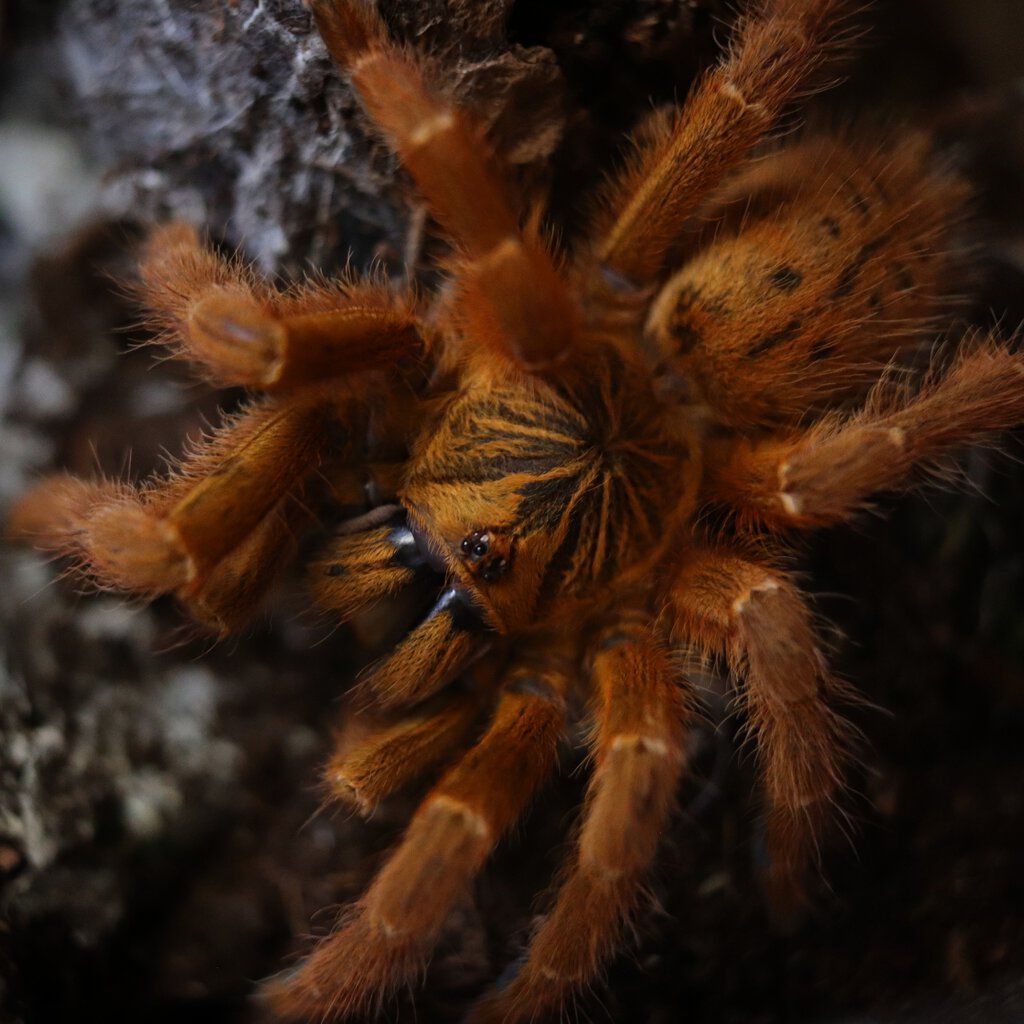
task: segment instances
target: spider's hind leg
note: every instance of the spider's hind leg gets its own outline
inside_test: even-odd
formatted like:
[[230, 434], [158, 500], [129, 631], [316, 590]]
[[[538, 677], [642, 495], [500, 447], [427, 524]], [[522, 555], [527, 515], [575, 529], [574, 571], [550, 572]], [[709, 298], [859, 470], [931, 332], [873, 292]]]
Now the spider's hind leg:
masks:
[[764, 0], [753, 3], [751, 13], [739, 20], [734, 38], [722, 61], [698, 82], [678, 115], [674, 128], [642, 144], [630, 166], [608, 188], [594, 230], [595, 242], [589, 258], [616, 278], [643, 290], [658, 279], [669, 247], [725, 175], [735, 168], [774, 125], [785, 107], [812, 87], [816, 71], [845, 43], [843, 25], [847, 4], [841, 0]]
[[811, 529], [836, 524], [856, 514], [877, 493], [901, 488], [948, 470], [956, 456], [972, 445], [988, 443], [1024, 419], [1024, 355], [993, 338], [977, 337], [968, 340], [945, 373], [935, 373], [915, 392], [899, 379], [882, 378], [861, 410], [848, 414], [832, 414], [804, 428], [769, 434], [757, 441], [739, 440], [707, 460], [706, 497], [731, 507], [741, 524], [756, 527]]

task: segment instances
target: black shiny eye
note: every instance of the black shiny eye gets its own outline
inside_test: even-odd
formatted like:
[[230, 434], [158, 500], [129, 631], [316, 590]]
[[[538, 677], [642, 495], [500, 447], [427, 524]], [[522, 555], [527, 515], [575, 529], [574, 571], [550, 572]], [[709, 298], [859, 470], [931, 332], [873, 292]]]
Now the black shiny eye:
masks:
[[515, 540], [507, 533], [493, 528], [475, 530], [467, 535], [459, 544], [470, 572], [490, 583], [500, 580], [510, 568]]
[[461, 551], [473, 560], [476, 561], [484, 557], [488, 552], [490, 548], [490, 537], [487, 531], [474, 531], [461, 541]]

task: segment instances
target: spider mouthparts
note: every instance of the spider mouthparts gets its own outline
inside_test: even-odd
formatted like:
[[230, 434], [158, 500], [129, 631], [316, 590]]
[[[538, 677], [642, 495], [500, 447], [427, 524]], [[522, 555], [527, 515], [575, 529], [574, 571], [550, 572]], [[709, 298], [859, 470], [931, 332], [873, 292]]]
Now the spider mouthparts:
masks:
[[375, 702], [382, 708], [410, 707], [420, 703], [454, 681], [465, 669], [488, 649], [488, 639], [481, 635], [486, 628], [481, 613], [468, 592], [460, 587], [447, 587], [424, 617], [385, 659], [375, 667], [367, 677], [364, 685], [373, 693]]
[[405, 568], [416, 569], [426, 564], [424, 556], [413, 532], [405, 525], [400, 525], [391, 530], [387, 537], [387, 542], [393, 549], [391, 563]]
[[426, 617], [428, 621], [441, 614], [449, 614], [453, 627], [466, 632], [479, 631], [486, 628], [481, 608], [470, 592], [462, 587], [450, 587], [444, 590]]
[[426, 567], [438, 574], [444, 576], [448, 575], [448, 566], [442, 556], [438, 553], [422, 531], [407, 522], [403, 510], [401, 523], [392, 530], [388, 538], [389, 543], [395, 548], [394, 563], [409, 568], [417, 568]]
[[[393, 517], [396, 523], [387, 535], [387, 542], [393, 550], [390, 562], [395, 566], [434, 574], [439, 581], [448, 579], [450, 575], [447, 564], [421, 530], [406, 521], [404, 510]], [[453, 629], [464, 632], [479, 632], [486, 628], [484, 613], [474, 595], [467, 589], [457, 586], [446, 586], [422, 621], [426, 622], [442, 615], [449, 615]]]
[[446, 576], [450, 573], [447, 560], [435, 544], [417, 524], [413, 522], [407, 526], [415, 540], [417, 548], [424, 563], [437, 573]]

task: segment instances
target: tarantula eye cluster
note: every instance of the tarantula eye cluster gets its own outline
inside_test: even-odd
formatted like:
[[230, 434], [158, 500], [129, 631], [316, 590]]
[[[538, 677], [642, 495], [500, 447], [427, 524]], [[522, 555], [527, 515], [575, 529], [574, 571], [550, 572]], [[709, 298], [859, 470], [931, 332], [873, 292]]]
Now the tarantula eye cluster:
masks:
[[511, 567], [513, 553], [514, 539], [495, 530], [480, 529], [472, 532], [461, 541], [460, 549], [471, 572], [488, 582], [495, 582], [501, 579]]
[[[902, 488], [1024, 419], [1024, 357], [995, 335], [969, 334], [912, 385], [920, 353], [955, 312], [964, 259], [955, 222], [967, 189], [933, 162], [929, 138], [910, 132], [884, 146], [851, 132], [790, 134], [779, 144], [763, 141], [848, 42], [844, 0], [750, 0], [720, 61], [701, 77], [676, 115], [637, 132], [634, 158], [609, 184], [582, 231], [559, 250], [488, 150], [474, 121], [433, 85], [426, 58], [393, 42], [375, 9], [363, 0], [306, 0], [326, 45], [415, 183], [454, 253], [444, 264], [451, 281], [430, 298], [378, 280], [315, 280], [282, 292], [202, 243], [194, 229], [177, 223], [154, 231], [141, 257], [139, 295], [169, 346], [215, 383], [257, 392], [251, 403], [191, 450], [174, 473], [138, 485], [55, 476], [22, 498], [13, 523], [101, 585], [143, 595], [174, 594], [195, 619], [224, 635], [247, 624], [280, 570], [347, 487], [375, 499], [317, 550], [307, 568], [311, 603], [342, 621], [428, 578], [437, 598], [428, 612], [360, 681], [359, 743], [340, 745], [324, 776], [336, 799], [367, 815], [387, 796], [426, 777], [433, 784], [368, 890], [297, 970], [266, 985], [267, 1002], [282, 1018], [363, 1019], [421, 975], [453, 907], [558, 763], [562, 738], [585, 736], [592, 773], [575, 845], [524, 956], [471, 1010], [472, 1023], [545, 1020], [592, 982], [627, 933], [684, 771], [698, 690], [680, 666], [715, 661], [737, 682], [735, 706], [756, 746], [770, 895], [793, 905], [840, 797], [851, 732], [840, 712], [847, 691], [830, 673], [813, 614], [788, 565], [804, 531], [846, 521], [880, 492]], [[573, 729], [569, 716], [584, 708], [591, 728]]]

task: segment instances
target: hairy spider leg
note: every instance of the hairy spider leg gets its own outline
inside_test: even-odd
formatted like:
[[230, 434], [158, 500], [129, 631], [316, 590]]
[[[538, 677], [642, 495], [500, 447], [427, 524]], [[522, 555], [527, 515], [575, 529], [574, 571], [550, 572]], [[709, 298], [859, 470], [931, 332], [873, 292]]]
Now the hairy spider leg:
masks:
[[[101, 587], [151, 596], [173, 592], [198, 619], [220, 631], [230, 628], [261, 594], [278, 562], [276, 553], [264, 566], [252, 561], [290, 548], [285, 539], [305, 512], [301, 507], [290, 508], [288, 498], [297, 494], [335, 438], [337, 410], [334, 403], [312, 393], [302, 401], [256, 403], [197, 444], [179, 463], [174, 477], [153, 480], [141, 488], [114, 482], [87, 483], [60, 476], [42, 481], [19, 500], [11, 514], [12, 531], [47, 549], [78, 560], [80, 571]], [[233, 597], [243, 599], [243, 611], [229, 604]]]
[[211, 569], [202, 585], [176, 592], [176, 597], [191, 617], [222, 637], [233, 634], [250, 623], [260, 610], [271, 587], [298, 553], [300, 537], [313, 521], [313, 515], [305, 498], [304, 488], [300, 487], [285, 494], [250, 533], [246, 536]]
[[972, 445], [989, 443], [1024, 417], [1024, 356], [990, 337], [976, 335], [966, 341], [947, 373], [934, 372], [915, 394], [899, 376], [881, 379], [862, 409], [851, 414], [834, 413], [805, 428], [752, 441], [741, 440], [709, 460], [706, 493], [710, 499], [728, 504], [745, 525], [808, 529], [831, 525], [850, 518], [877, 492], [896, 489], [951, 469], [955, 457]]
[[491, 723], [477, 744], [462, 756], [425, 798], [400, 843], [356, 907], [295, 972], [270, 980], [263, 992], [274, 1011], [288, 1018], [308, 1016], [328, 1020], [375, 1012], [398, 987], [412, 981], [422, 968], [453, 905], [482, 867], [503, 832], [517, 821], [539, 786], [555, 768], [557, 746], [564, 722], [566, 677], [551, 671], [520, 667], [509, 671]]
[[822, 833], [844, 784], [844, 770], [851, 751], [853, 730], [832, 705], [848, 697], [846, 689], [830, 675], [807, 605], [799, 590], [785, 575], [738, 552], [722, 548], [695, 548], [687, 553], [669, 593], [668, 617], [672, 639], [715, 657], [723, 657], [738, 683], [736, 701], [756, 750], [766, 802], [767, 890], [774, 903], [784, 911], [800, 904], [804, 898], [802, 882], [808, 863], [816, 858]]
[[168, 346], [175, 356], [192, 361], [205, 379], [221, 387], [240, 386], [269, 391], [285, 391], [370, 370], [390, 368], [403, 358], [424, 352], [424, 330], [415, 313], [412, 297], [376, 280], [349, 280], [310, 282], [286, 292], [277, 291], [238, 261], [226, 260], [201, 243], [194, 227], [174, 222], [153, 232], [142, 253], [137, 294], [150, 314], [150, 325], [158, 329], [157, 342]]
[[596, 240], [588, 257], [614, 277], [643, 290], [659, 277], [670, 245], [709, 194], [775, 124], [788, 103], [809, 91], [816, 73], [828, 59], [848, 45], [840, 26], [847, 4], [842, 0], [765, 0], [738, 22], [729, 50], [716, 67], [710, 70], [690, 93], [671, 131], [658, 133], [643, 141], [624, 172], [617, 176], [604, 193], [592, 235]]
[[[138, 488], [113, 482], [77, 483], [61, 477], [43, 482], [23, 497], [12, 513], [13, 529], [59, 554], [70, 555], [97, 585], [151, 596], [173, 592], [199, 620], [223, 634], [245, 624], [278, 570], [294, 551], [296, 535], [310, 518], [302, 498], [303, 487], [325, 458], [356, 457], [352, 436], [359, 414], [345, 393], [356, 386], [348, 378], [362, 371], [393, 372], [400, 358], [421, 353], [425, 343], [410, 297], [373, 282], [310, 283], [290, 292], [277, 292], [237, 261], [226, 260], [202, 244], [193, 228], [178, 222], [154, 231], [141, 256], [137, 292], [149, 313], [159, 341], [168, 344], [175, 356], [193, 361], [207, 378], [220, 385], [243, 385], [289, 393], [287, 400], [257, 401], [194, 447], [166, 480], [155, 479]], [[330, 395], [321, 386], [334, 377]]]
[[332, 539], [319, 550], [317, 558], [310, 563], [307, 576], [310, 593], [317, 606], [336, 613], [338, 622], [345, 622], [362, 609], [399, 592], [415, 580], [421, 556], [414, 539], [405, 524], [404, 514], [398, 506], [383, 506], [382, 510], [389, 513], [380, 523], [377, 509], [372, 514], [375, 520], [362, 529], [346, 530]]
[[[479, 619], [462, 588], [447, 587], [424, 618], [364, 679], [359, 688], [381, 708], [405, 707], [428, 698], [453, 679], [488, 643]], [[309, 572], [312, 595], [319, 606], [340, 612], [342, 622], [363, 608], [393, 594], [411, 583], [425, 563], [425, 556], [399, 508], [397, 517], [333, 539], [323, 550]]]
[[968, 191], [959, 178], [928, 170], [929, 147], [924, 137], [892, 150], [812, 136], [741, 171], [717, 200], [702, 231], [706, 244], [664, 285], [651, 307], [646, 330], [649, 345], [675, 374], [692, 383], [725, 423], [742, 428], [802, 419], [812, 410], [863, 397], [888, 363], [907, 361], [922, 344], [933, 340], [941, 314], [950, 315], [955, 303], [950, 297], [964, 272], [954, 237], [957, 211], [964, 207]]
[[[297, 551], [296, 540], [311, 518], [303, 501], [282, 498], [248, 536], [214, 566], [201, 583], [180, 583], [181, 553], [174, 543], [164, 546], [167, 536], [160, 522], [139, 514], [140, 495], [129, 486], [110, 481], [94, 482], [56, 475], [43, 481], [22, 497], [12, 511], [9, 525], [13, 534], [59, 556], [70, 556], [76, 563], [75, 570], [101, 587], [121, 588], [115, 580], [125, 575], [124, 560], [131, 561], [129, 576], [135, 583], [135, 592], [150, 596], [173, 591], [192, 619], [223, 637], [245, 626], [258, 612], [268, 589]], [[140, 543], [130, 530], [141, 530], [153, 543]]]
[[310, 5], [332, 57], [349, 73], [366, 109], [407, 168], [436, 219], [448, 233], [463, 258], [454, 269], [458, 298], [454, 314], [475, 344], [491, 347], [495, 353], [530, 372], [545, 370], [565, 357], [573, 346], [577, 329], [578, 311], [533, 217], [521, 229], [518, 205], [502, 178], [480, 128], [462, 111], [444, 99], [428, 84], [422, 55], [397, 48], [374, 10], [362, 0], [312, 0]]
[[526, 959], [506, 985], [484, 998], [470, 1014], [472, 1024], [538, 1020], [558, 1012], [603, 968], [621, 942], [621, 934], [636, 906], [644, 877], [674, 808], [679, 777], [684, 765], [684, 739], [690, 716], [685, 682], [674, 671], [667, 652], [651, 628], [626, 623], [623, 628], [610, 632], [594, 656], [592, 672], [595, 729], [591, 740], [594, 764], [576, 856], [565, 872], [553, 906], [532, 937]]
[[383, 720], [378, 710], [369, 708], [361, 713], [353, 708], [346, 713], [344, 726], [336, 739], [336, 749], [324, 771], [324, 782], [333, 798], [367, 816], [389, 795], [427, 776], [468, 738], [481, 712], [483, 694], [474, 687], [451, 687], [412, 711], [404, 710], [400, 718]]
[[487, 648], [488, 638], [475, 615], [468, 613], [460, 591], [454, 588], [445, 591], [423, 621], [408, 633], [392, 652], [373, 668], [359, 684], [359, 690], [381, 708], [394, 709], [414, 705], [431, 696], [450, 682]]

